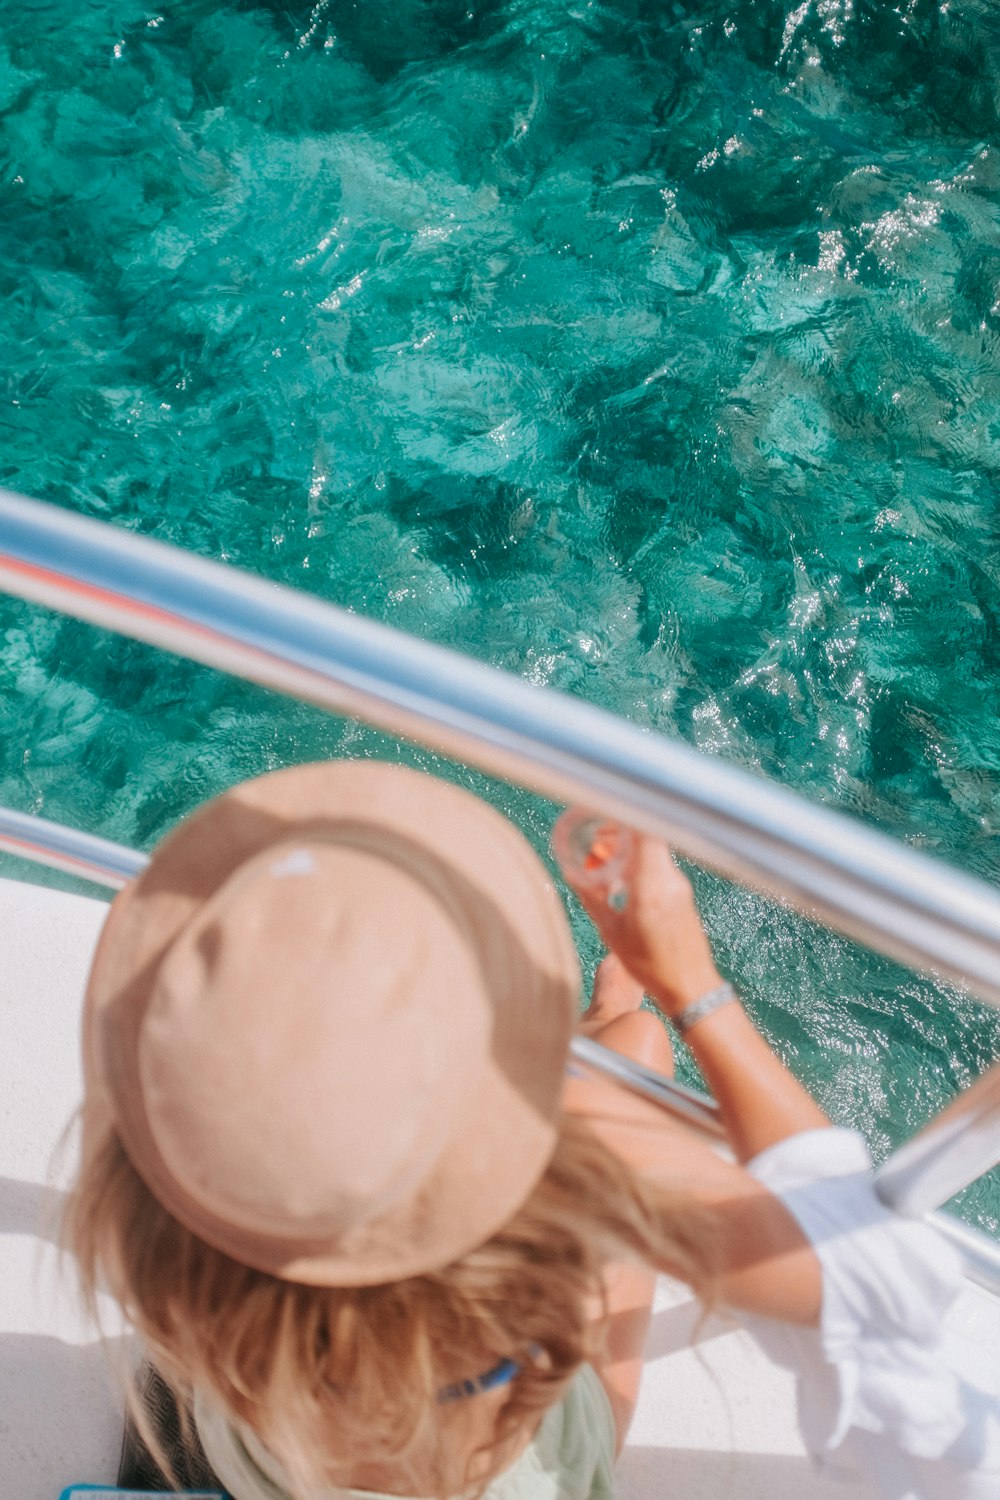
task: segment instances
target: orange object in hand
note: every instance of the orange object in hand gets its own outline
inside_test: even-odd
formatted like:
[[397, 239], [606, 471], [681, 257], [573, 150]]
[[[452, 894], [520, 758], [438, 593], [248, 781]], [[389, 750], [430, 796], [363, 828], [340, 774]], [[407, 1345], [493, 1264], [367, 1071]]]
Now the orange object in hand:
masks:
[[601, 868], [609, 859], [613, 858], [616, 852], [616, 838], [610, 830], [600, 830], [590, 846], [583, 861], [584, 869], [589, 871]]
[[553, 848], [567, 872], [597, 895], [619, 909], [623, 907], [627, 898], [626, 873], [633, 845], [633, 834], [628, 828], [579, 808], [572, 808], [561, 816], [553, 830]]

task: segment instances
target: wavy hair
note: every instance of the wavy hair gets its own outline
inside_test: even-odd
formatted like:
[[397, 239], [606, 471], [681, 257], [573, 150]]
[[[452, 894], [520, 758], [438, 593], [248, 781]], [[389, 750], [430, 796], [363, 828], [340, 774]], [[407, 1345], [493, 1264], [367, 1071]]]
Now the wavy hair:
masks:
[[[601, 1352], [602, 1274], [611, 1261], [636, 1260], [680, 1276], [709, 1302], [715, 1280], [717, 1231], [710, 1213], [684, 1193], [662, 1189], [636, 1176], [581, 1120], [566, 1116], [552, 1160], [527, 1201], [500, 1232], [445, 1268], [384, 1285], [349, 1288], [302, 1285], [247, 1267], [205, 1243], [164, 1209], [135, 1171], [113, 1127], [84, 1132], [84, 1160], [66, 1213], [65, 1240], [77, 1259], [85, 1301], [96, 1316], [99, 1288], [110, 1291], [146, 1344], [152, 1360], [176, 1396], [188, 1433], [193, 1392], [202, 1391], [235, 1422], [248, 1425], [285, 1469], [297, 1495], [335, 1484], [356, 1465], [404, 1465], [415, 1452], [435, 1454], [437, 1494], [453, 1495], [469, 1489], [471, 1464], [459, 1473], [438, 1439], [456, 1405], [439, 1401], [440, 1390], [513, 1357], [523, 1365], [500, 1412], [495, 1439], [478, 1451], [477, 1492], [510, 1461], [511, 1439], [559, 1399], [577, 1369]], [[132, 1389], [129, 1400], [140, 1431], [160, 1463], [170, 1471]]]

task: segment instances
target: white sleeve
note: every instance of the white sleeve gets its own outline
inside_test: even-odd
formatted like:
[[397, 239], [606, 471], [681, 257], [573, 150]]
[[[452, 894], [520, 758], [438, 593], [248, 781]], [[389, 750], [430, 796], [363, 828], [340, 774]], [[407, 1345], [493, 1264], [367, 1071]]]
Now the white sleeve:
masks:
[[896, 1215], [883, 1208], [874, 1191], [867, 1148], [855, 1132], [824, 1128], [788, 1138], [750, 1161], [746, 1169], [781, 1199], [813, 1246], [824, 1273], [820, 1329], [802, 1329], [761, 1319], [746, 1322], [772, 1359], [797, 1373], [800, 1425], [810, 1453], [833, 1468], [864, 1468], [894, 1500], [996, 1500], [1000, 1493], [1000, 1401], [968, 1383], [944, 1352], [943, 1321], [963, 1282], [958, 1253], [928, 1224]]

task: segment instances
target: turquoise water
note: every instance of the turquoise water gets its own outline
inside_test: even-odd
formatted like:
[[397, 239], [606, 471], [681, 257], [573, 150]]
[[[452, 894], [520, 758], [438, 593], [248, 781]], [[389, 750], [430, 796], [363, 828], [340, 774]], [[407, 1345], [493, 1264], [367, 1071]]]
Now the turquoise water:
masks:
[[[407, 0], [269, 5], [201, 0], [165, 5], [23, 1], [0, 14], [0, 483], [240, 565], [610, 708], [796, 788], [995, 882], [1000, 876], [1000, 725], [995, 675], [1000, 607], [1000, 22], [992, 0], [691, 3]], [[371, 732], [14, 602], [0, 613], [0, 801], [147, 847], [190, 806], [240, 777], [316, 755], [385, 753], [436, 764]], [[699, 886], [716, 946], [768, 1033], [836, 1117], [861, 1124], [879, 1156], [1000, 1053], [998, 1017], [707, 878]], [[543, 847], [550, 807], [454, 771], [491, 794]], [[965, 1213], [1000, 1228], [1000, 1185], [994, 1176], [966, 1195]], [[577, 933], [588, 964], [595, 944], [578, 916]]]

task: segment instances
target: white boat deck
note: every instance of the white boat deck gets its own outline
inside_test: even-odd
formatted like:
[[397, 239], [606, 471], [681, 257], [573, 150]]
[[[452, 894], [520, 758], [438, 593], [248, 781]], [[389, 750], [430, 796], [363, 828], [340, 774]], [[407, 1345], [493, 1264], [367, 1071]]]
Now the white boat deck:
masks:
[[[113, 1483], [121, 1434], [121, 1403], [111, 1366], [124, 1347], [112, 1308], [108, 1308], [106, 1348], [75, 1307], [72, 1266], [60, 1263], [54, 1244], [62, 1187], [72, 1171], [72, 1145], [56, 1150], [81, 1094], [76, 1023], [84, 978], [106, 908], [103, 903], [0, 879], [2, 1049], [0, 1053], [0, 1500], [55, 1500], [69, 1482]], [[792, 1378], [769, 1364], [746, 1334], [719, 1320], [712, 1319], [691, 1344], [698, 1312], [686, 1291], [663, 1281], [653, 1319], [642, 1399], [619, 1471], [623, 1500], [871, 1500], [868, 1486], [841, 1484], [815, 1474], [804, 1453], [794, 1421]], [[969, 1375], [988, 1367], [1000, 1342], [1000, 1300], [969, 1286], [956, 1311], [952, 1336], [961, 1341]]]

